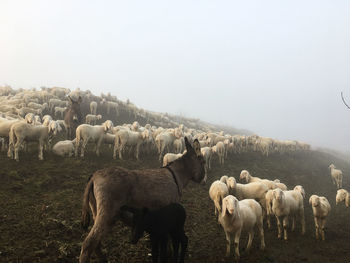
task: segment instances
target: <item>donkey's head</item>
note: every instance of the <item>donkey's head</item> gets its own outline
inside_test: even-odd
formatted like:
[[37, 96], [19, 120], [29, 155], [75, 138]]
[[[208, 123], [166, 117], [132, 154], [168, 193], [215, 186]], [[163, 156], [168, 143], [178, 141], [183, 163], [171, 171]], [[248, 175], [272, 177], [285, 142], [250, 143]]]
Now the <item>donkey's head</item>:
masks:
[[80, 95], [77, 101], [73, 100], [70, 96], [68, 96], [69, 104], [69, 108], [67, 112], [67, 114], [71, 115], [71, 119], [75, 122], [77, 123], [81, 123], [82, 119], [82, 113], [81, 115], [80, 105], [82, 101], [82, 97], [81, 99]]
[[185, 138], [185, 143], [187, 152], [183, 156], [184, 163], [186, 168], [192, 175], [191, 179], [196, 182], [199, 183], [204, 179], [205, 173], [205, 162], [201, 152], [200, 142], [196, 138], [193, 144], [193, 148], [186, 137]]

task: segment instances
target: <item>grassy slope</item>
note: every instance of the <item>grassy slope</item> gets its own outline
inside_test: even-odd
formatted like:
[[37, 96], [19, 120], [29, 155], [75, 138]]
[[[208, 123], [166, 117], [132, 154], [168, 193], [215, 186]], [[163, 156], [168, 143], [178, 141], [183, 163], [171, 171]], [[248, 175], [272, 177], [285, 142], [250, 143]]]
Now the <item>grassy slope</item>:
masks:
[[[257, 249], [260, 240], [256, 234], [253, 244], [253, 249], [249, 255], [243, 251], [247, 238], [242, 239], [241, 248], [243, 261], [258, 262], [350, 262], [349, 223], [350, 209], [345, 209], [344, 205], [335, 207], [336, 188], [332, 185], [327, 166], [332, 162], [345, 173], [344, 188], [350, 189], [349, 171], [350, 165], [327, 154], [316, 152], [306, 154], [263, 157], [257, 154], [232, 155], [223, 167], [219, 167], [216, 159], [213, 160], [213, 168], [210, 172], [209, 181], [205, 186], [192, 183], [185, 190], [182, 201], [187, 211], [186, 231], [189, 237], [189, 250], [187, 262], [224, 262], [225, 240], [223, 229], [215, 222], [214, 207], [208, 196], [208, 190], [211, 182], [225, 174], [237, 177], [242, 169], [248, 169], [253, 175], [271, 179], [278, 178], [290, 187], [301, 183], [305, 188], [308, 195], [305, 203], [306, 231], [305, 237], [300, 235], [300, 227], [298, 223], [296, 232], [290, 234], [290, 240], [286, 242], [277, 239], [276, 228], [265, 230], [266, 251], [262, 252]], [[4, 153], [0, 152], [0, 205], [1, 209], [0, 220], [0, 262], [76, 262], [80, 252], [81, 243], [86, 234], [80, 228], [81, 200], [86, 181], [90, 174], [99, 169], [114, 165], [120, 165], [130, 168], [143, 168], [158, 167], [157, 158], [142, 156], [142, 161], [138, 162], [133, 160], [115, 161], [111, 159], [112, 151], [105, 147], [102, 157], [98, 158], [89, 153], [85, 160], [59, 158], [47, 153], [44, 162], [38, 162], [35, 149], [30, 153], [22, 153], [20, 163], [9, 160]], [[104, 243], [110, 262], [143, 262], [150, 251], [147, 239], [142, 239], [137, 246], [128, 245], [129, 229], [118, 223]], [[326, 242], [314, 241], [314, 226], [311, 209], [307, 201], [313, 193], [326, 196], [330, 201], [332, 208], [326, 231]]]

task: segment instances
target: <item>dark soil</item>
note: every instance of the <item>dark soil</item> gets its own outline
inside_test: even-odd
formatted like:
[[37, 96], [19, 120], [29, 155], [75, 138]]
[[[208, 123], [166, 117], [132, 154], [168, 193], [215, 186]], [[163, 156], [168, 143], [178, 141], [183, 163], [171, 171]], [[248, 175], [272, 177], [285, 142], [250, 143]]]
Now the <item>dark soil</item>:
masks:
[[[245, 234], [240, 240], [241, 262], [350, 262], [350, 227], [349, 223], [350, 209], [342, 205], [335, 206], [336, 187], [332, 183], [328, 167], [331, 162], [344, 171], [344, 189], [350, 189], [350, 164], [327, 154], [316, 152], [295, 155], [272, 155], [267, 158], [257, 154], [243, 154], [230, 156], [224, 166], [220, 167], [218, 161], [214, 158], [207, 185], [189, 184], [184, 192], [182, 203], [187, 210], [186, 232], [189, 238], [187, 262], [234, 262], [233, 258], [225, 259], [226, 240], [222, 227], [217, 223], [214, 214], [214, 206], [208, 195], [210, 183], [225, 174], [238, 178], [241, 169], [247, 169], [255, 176], [271, 179], [278, 178], [290, 188], [298, 184], [304, 185], [307, 195], [305, 202], [306, 234], [302, 237], [299, 223], [295, 232], [289, 232], [289, 241], [278, 240], [275, 222], [272, 230], [265, 229], [266, 251], [259, 251], [259, 237], [256, 233], [253, 243], [253, 247], [249, 254], [244, 251], [247, 240]], [[73, 158], [59, 158], [49, 153], [45, 154], [45, 161], [38, 161], [36, 149], [26, 153], [21, 153], [21, 161], [17, 162], [8, 159], [5, 153], [0, 152], [0, 262], [78, 262], [81, 244], [87, 234], [80, 227], [80, 216], [83, 191], [88, 178], [96, 170], [116, 165], [132, 168], [149, 168], [160, 167], [156, 157], [141, 156], [142, 161], [129, 160], [121, 161], [112, 160], [112, 150], [104, 147], [102, 156], [98, 158], [92, 154], [88, 154], [84, 160]], [[117, 222], [110, 235], [103, 241], [104, 249], [110, 262], [151, 262], [149, 241], [147, 237], [141, 239], [137, 245], [129, 244], [130, 229]], [[311, 194], [325, 195], [331, 203], [332, 209], [326, 227], [326, 242], [315, 240], [313, 216], [308, 200]], [[97, 262], [94, 256], [91, 262]]]

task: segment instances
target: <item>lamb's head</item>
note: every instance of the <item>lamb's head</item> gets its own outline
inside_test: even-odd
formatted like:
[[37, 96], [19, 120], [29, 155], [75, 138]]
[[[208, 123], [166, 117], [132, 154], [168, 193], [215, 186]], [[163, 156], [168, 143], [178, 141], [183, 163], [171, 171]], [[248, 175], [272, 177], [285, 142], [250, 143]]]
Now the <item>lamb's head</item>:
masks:
[[100, 103], [102, 105], [106, 104], [106, 102], [105, 98], [103, 98]]
[[242, 170], [240, 174], [240, 181], [246, 181], [244, 182], [248, 183], [250, 179], [250, 173], [246, 170]]
[[104, 127], [104, 131], [105, 133], [109, 131], [112, 131], [113, 127], [113, 122], [111, 120], [107, 120], [101, 125]]
[[302, 187], [304, 186], [298, 185], [296, 186], [295, 186], [293, 190], [300, 192], [300, 193], [303, 197], [305, 200], [305, 194], [306, 196], [304, 188]]
[[342, 202], [345, 201], [346, 208], [350, 206], [350, 196], [347, 190], [343, 189], [339, 189], [337, 192], [336, 199], [336, 205], [337, 205]]
[[52, 136], [53, 135], [55, 136], [57, 133], [59, 125], [56, 121], [51, 120], [48, 125], [49, 134]]
[[320, 202], [320, 197], [316, 195], [312, 195], [309, 200], [309, 204], [313, 206], [314, 207], [315, 207], [319, 206]]
[[280, 183], [280, 180], [279, 179], [275, 179], [274, 182], [276, 183]]
[[100, 114], [96, 116], [97, 120], [103, 119], [102, 118], [102, 114], [101, 116]]
[[331, 170], [335, 168], [335, 165], [334, 164], [330, 164], [329, 167], [330, 171]]
[[142, 133], [142, 139], [145, 140], [149, 138], [150, 137], [149, 132], [149, 130], [145, 129]]
[[236, 179], [233, 177], [229, 177], [226, 181], [227, 187], [228, 185], [229, 190], [232, 190], [236, 188]]
[[277, 188], [273, 190], [273, 197], [276, 201], [281, 202], [283, 201], [285, 197], [283, 191], [281, 189]]
[[25, 121], [29, 124], [34, 124], [35, 122], [35, 117], [33, 113], [27, 113], [25, 116]]
[[226, 214], [226, 212], [227, 212], [232, 215], [239, 212], [239, 202], [237, 198], [231, 195], [227, 195], [222, 201], [222, 216], [223, 218]]

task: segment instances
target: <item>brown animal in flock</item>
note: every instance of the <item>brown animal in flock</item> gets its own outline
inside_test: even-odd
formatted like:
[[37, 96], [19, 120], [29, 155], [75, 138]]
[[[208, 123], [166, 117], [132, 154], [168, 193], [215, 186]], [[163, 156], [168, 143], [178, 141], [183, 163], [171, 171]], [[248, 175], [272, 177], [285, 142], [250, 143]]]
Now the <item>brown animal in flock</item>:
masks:
[[94, 223], [88, 235], [83, 242], [79, 262], [82, 263], [88, 262], [93, 251], [102, 263], [107, 261], [101, 250], [101, 241], [103, 237], [109, 233], [113, 225], [116, 220], [122, 220], [123, 215], [121, 209], [124, 206], [139, 208], [146, 208], [153, 210], [161, 208], [172, 203], [179, 202], [184, 189], [190, 180], [199, 183], [203, 180], [205, 173], [205, 162], [203, 158], [198, 140], [194, 140], [193, 148], [186, 137], [185, 142], [187, 153], [178, 159], [164, 167], [156, 169], [130, 170], [120, 167], [116, 167], [108, 168], [96, 171], [90, 179], [85, 189], [83, 200], [82, 219], [82, 227], [87, 228], [90, 220], [89, 211], [89, 204], [92, 212]]
[[69, 95], [68, 97], [69, 103], [68, 107], [64, 113], [64, 121], [66, 129], [67, 135], [67, 139], [68, 139], [72, 140], [75, 136], [75, 131], [78, 125], [81, 124], [82, 120], [82, 116], [80, 108], [80, 105], [82, 101], [82, 99], [79, 95], [78, 101], [74, 101]]

